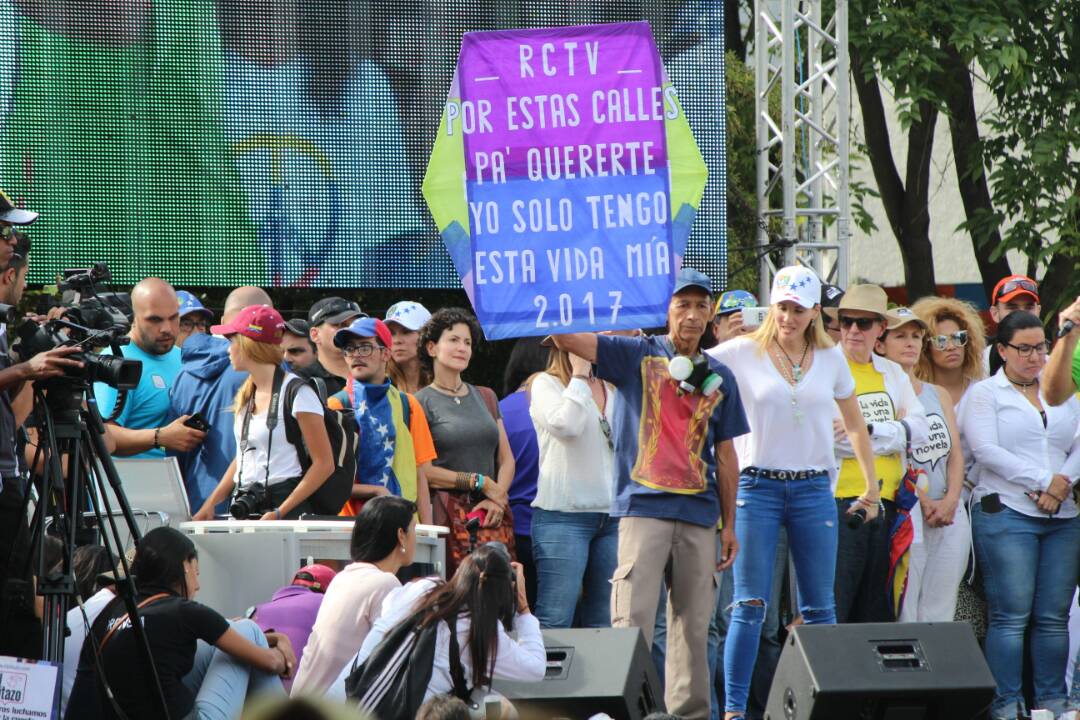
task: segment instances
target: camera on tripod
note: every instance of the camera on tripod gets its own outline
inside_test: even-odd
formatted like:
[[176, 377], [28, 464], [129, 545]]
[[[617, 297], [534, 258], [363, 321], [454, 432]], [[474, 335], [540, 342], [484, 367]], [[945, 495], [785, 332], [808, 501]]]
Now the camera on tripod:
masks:
[[[136, 388], [141, 376], [141, 362], [124, 359], [118, 348], [130, 341], [126, 336], [130, 327], [130, 298], [120, 293], [100, 293], [95, 286], [112, 278], [106, 264], [99, 263], [88, 269], [65, 270], [59, 288], [65, 292], [66, 308], [62, 317], [40, 324], [32, 319], [25, 319], [16, 330], [17, 339], [12, 350], [25, 359], [58, 347], [75, 345], [91, 350], [112, 347], [114, 355], [101, 355], [94, 352], [84, 352], [70, 356], [84, 363], [83, 367], [67, 369], [63, 380], [76, 380], [89, 384], [100, 382], [121, 390]], [[6, 316], [9, 323], [14, 322], [12, 306], [0, 305], [0, 316]]]

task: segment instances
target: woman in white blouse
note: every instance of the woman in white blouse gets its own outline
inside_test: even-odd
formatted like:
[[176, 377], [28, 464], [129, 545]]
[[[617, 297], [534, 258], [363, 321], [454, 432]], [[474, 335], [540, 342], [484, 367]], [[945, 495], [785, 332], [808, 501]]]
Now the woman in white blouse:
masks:
[[539, 473], [531, 527], [533, 553], [537, 571], [537, 617], [542, 627], [570, 627], [579, 608], [582, 627], [610, 627], [610, 580], [617, 565], [618, 519], [609, 516], [614, 478], [613, 443], [606, 412], [611, 388], [592, 375], [590, 362], [552, 346], [546, 372], [533, 376], [530, 386], [530, 411], [539, 444]]
[[990, 362], [994, 375], [970, 388], [960, 411], [960, 430], [973, 454], [976, 480], [970, 517], [977, 560], [982, 571], [989, 607], [989, 626], [986, 641], [986, 656], [998, 687], [991, 715], [994, 720], [1012, 719], [1025, 712], [1022, 688], [1024, 635], [1030, 631], [1035, 704], [1060, 716], [1066, 705], [1065, 671], [1069, 644], [1067, 625], [1070, 606], [1080, 567], [1080, 521], [1071, 486], [1080, 474], [1080, 443], [1076, 438], [1080, 414], [1080, 402], [1074, 397], [1056, 408], [1043, 401], [1038, 377], [1045, 363], [1048, 345], [1040, 319], [1028, 313], [1014, 312], [1001, 321]]

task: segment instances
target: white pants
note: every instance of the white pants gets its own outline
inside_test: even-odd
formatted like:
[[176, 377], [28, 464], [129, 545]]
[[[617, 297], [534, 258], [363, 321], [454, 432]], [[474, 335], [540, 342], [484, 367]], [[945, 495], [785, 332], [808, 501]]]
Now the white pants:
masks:
[[934, 528], [922, 524], [922, 542], [911, 545], [909, 564], [908, 584], [904, 602], [899, 618], [899, 622], [951, 622], [954, 618], [958, 590], [968, 563], [971, 544], [970, 524], [966, 507], [961, 503], [955, 512], [953, 525]]

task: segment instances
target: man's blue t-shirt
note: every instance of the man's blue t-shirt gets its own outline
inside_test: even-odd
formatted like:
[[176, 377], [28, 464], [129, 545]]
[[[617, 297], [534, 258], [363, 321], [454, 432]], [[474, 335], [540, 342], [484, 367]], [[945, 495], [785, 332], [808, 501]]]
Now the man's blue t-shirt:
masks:
[[680, 391], [667, 370], [668, 360], [675, 354], [667, 336], [638, 338], [600, 335], [598, 339], [596, 374], [616, 387], [613, 409], [613, 434], [615, 439], [616, 485], [611, 515], [619, 517], [636, 516], [684, 521], [713, 528], [721, 517], [716, 474], [715, 444], [750, 432], [735, 377], [725, 365], [706, 357], [712, 371], [722, 378], [721, 390], [710, 397]]
[[[146, 352], [132, 342], [120, 347], [125, 359], [142, 361], [142, 372], [138, 387], [128, 391], [123, 410], [115, 422], [120, 426], [131, 429], [144, 429], [164, 426], [168, 421], [170, 404], [169, 391], [181, 368], [181, 348], [175, 347], [163, 355], [155, 355]], [[117, 395], [116, 389], [100, 382], [94, 384], [94, 393], [102, 419], [112, 414]], [[139, 458], [165, 457], [164, 449], [151, 449], [134, 456]], [[111, 350], [107, 348], [101, 354], [112, 355]]]

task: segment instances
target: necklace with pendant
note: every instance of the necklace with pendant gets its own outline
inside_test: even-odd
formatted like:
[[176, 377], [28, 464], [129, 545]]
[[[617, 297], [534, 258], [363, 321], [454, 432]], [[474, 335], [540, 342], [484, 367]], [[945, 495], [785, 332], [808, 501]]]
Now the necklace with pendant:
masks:
[[464, 386], [465, 385], [464, 381], [459, 382], [459, 385], [455, 388], [450, 388], [443, 385], [438, 382], [433, 380], [432, 384], [452, 397], [455, 403], [456, 404], [461, 405], [461, 397], [458, 395]]
[[791, 374], [794, 384], [800, 383], [803, 378], [802, 366], [806, 359], [809, 348], [809, 341], [804, 345], [804, 349], [798, 363], [794, 362], [781, 345], [777, 339], [776, 344], [787, 361], [791, 369]]
[[[809, 342], [805, 347], [799, 363], [792, 362], [790, 358], [777, 341], [777, 346], [783, 355], [777, 354], [776, 358], [782, 375], [791, 389], [791, 408], [796, 424], [801, 425], [804, 415], [798, 402], [797, 387], [803, 376], [802, 371], [802, 364], [805, 360], [809, 347]], [[788, 365], [785, 365], [784, 359], [788, 360]], [[788, 368], [790, 364], [790, 372]]]

